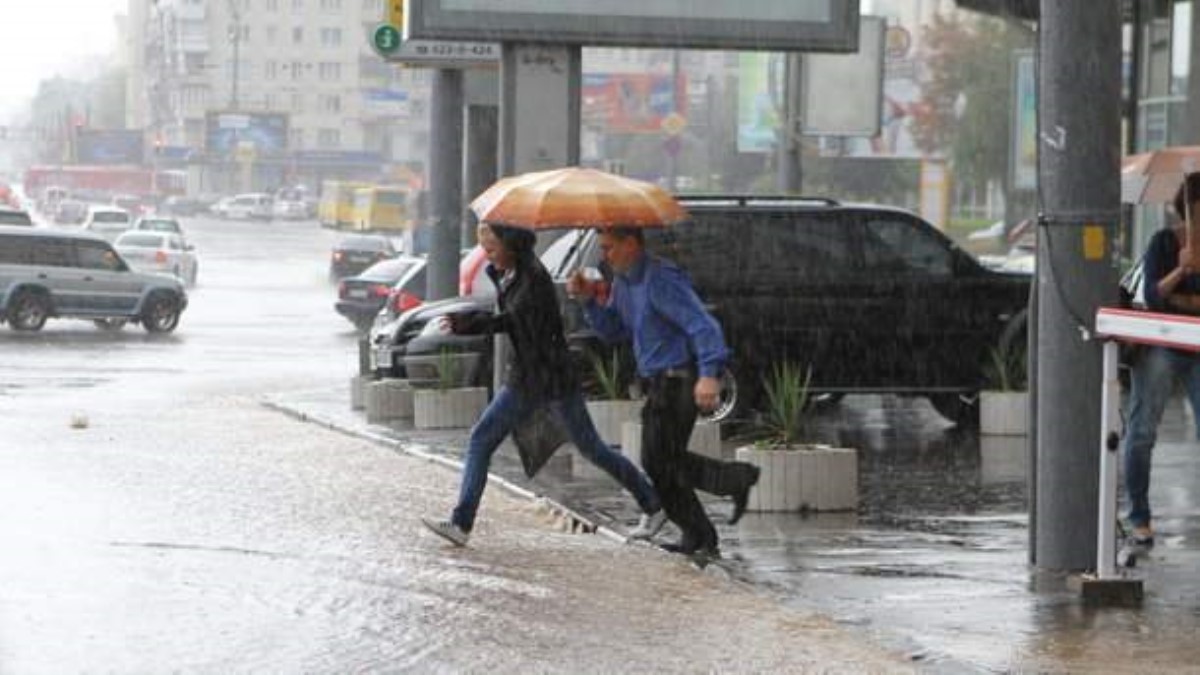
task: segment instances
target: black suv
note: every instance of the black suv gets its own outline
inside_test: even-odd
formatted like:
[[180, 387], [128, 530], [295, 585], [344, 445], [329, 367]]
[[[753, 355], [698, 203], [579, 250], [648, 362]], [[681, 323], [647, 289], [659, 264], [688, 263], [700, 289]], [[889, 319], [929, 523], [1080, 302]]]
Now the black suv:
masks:
[[[729, 417], [756, 407], [762, 400], [762, 380], [773, 364], [785, 361], [812, 368], [811, 389], [835, 399], [847, 393], [892, 393], [927, 396], [942, 414], [955, 421], [969, 420], [975, 395], [985, 383], [984, 369], [991, 349], [1024, 337], [1030, 275], [989, 271], [932, 226], [906, 210], [870, 205], [843, 205], [831, 200], [758, 197], [681, 197], [692, 222], [665, 230], [647, 231], [647, 249], [681, 264], [692, 277], [699, 294], [720, 321], [732, 352], [723, 415]], [[376, 327], [375, 346], [391, 345], [392, 360], [379, 359], [381, 370], [401, 374], [404, 357], [438, 352], [448, 340], [423, 326], [439, 312], [436, 302], [404, 317], [396, 325]], [[594, 232], [569, 232], [543, 255], [543, 261], [560, 283], [576, 269], [599, 264]], [[564, 313], [573, 345], [592, 340], [576, 303], [565, 301]]]

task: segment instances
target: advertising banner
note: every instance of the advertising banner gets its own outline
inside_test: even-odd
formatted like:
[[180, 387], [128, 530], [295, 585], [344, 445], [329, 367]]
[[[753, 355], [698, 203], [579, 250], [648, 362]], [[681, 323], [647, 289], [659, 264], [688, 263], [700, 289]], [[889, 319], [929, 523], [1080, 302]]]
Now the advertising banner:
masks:
[[288, 119], [286, 115], [275, 113], [248, 113], [218, 112], [212, 111], [206, 115], [206, 151], [211, 155], [233, 159], [240, 148], [244, 149], [252, 147], [256, 157], [283, 155], [287, 151], [288, 135]]
[[81, 164], [102, 164], [106, 165], [119, 164], [142, 164], [145, 158], [143, 133], [139, 130], [79, 130], [77, 134], [76, 161]]
[[589, 125], [598, 126], [611, 133], [661, 133], [664, 120], [673, 113], [686, 114], [687, 97], [685, 79], [681, 76], [674, 83], [670, 74], [619, 74], [584, 74], [582, 86], [582, 115]]

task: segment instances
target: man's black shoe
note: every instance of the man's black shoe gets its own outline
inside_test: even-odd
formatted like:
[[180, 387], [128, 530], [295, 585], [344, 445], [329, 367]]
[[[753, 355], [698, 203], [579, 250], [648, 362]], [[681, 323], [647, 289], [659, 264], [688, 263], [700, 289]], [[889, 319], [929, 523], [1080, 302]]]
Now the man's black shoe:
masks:
[[667, 552], [686, 555], [690, 555], [697, 550], [697, 546], [673, 542], [661, 542], [658, 547]]
[[728, 524], [735, 524], [740, 520], [744, 513], [747, 506], [750, 491], [758, 482], [761, 471], [759, 467], [751, 465], [749, 473], [749, 479], [743, 488], [733, 495], [734, 508]]
[[720, 551], [715, 547], [701, 547], [692, 552], [689, 557], [693, 565], [702, 570], [706, 568], [711, 562], [720, 558]]

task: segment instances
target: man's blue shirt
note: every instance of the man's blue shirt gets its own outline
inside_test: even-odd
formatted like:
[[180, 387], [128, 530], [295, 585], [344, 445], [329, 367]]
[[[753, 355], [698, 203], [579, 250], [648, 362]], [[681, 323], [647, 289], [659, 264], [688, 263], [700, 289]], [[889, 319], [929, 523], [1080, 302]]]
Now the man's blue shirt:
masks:
[[668, 369], [686, 367], [695, 362], [700, 376], [717, 377], [729, 356], [720, 326], [704, 307], [694, 290], [686, 273], [670, 262], [644, 254], [626, 274], [615, 276], [608, 302], [603, 305], [591, 299], [584, 303], [585, 317], [605, 341], [614, 342], [632, 338], [639, 376], [649, 377]]

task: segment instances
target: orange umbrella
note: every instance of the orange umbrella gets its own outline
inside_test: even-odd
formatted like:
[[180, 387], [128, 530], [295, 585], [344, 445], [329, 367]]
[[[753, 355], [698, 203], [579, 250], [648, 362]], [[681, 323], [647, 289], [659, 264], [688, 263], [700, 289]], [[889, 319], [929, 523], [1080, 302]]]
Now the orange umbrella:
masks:
[[1121, 170], [1122, 202], [1134, 204], [1151, 203], [1166, 203], [1173, 200], [1186, 175], [1200, 171], [1200, 146], [1174, 146], [1126, 157], [1123, 161]]
[[687, 220], [689, 215], [668, 192], [653, 184], [586, 168], [570, 167], [561, 169], [524, 174], [499, 180], [475, 199], [469, 206], [481, 222], [531, 229], [549, 229], [607, 227], [664, 227]]

